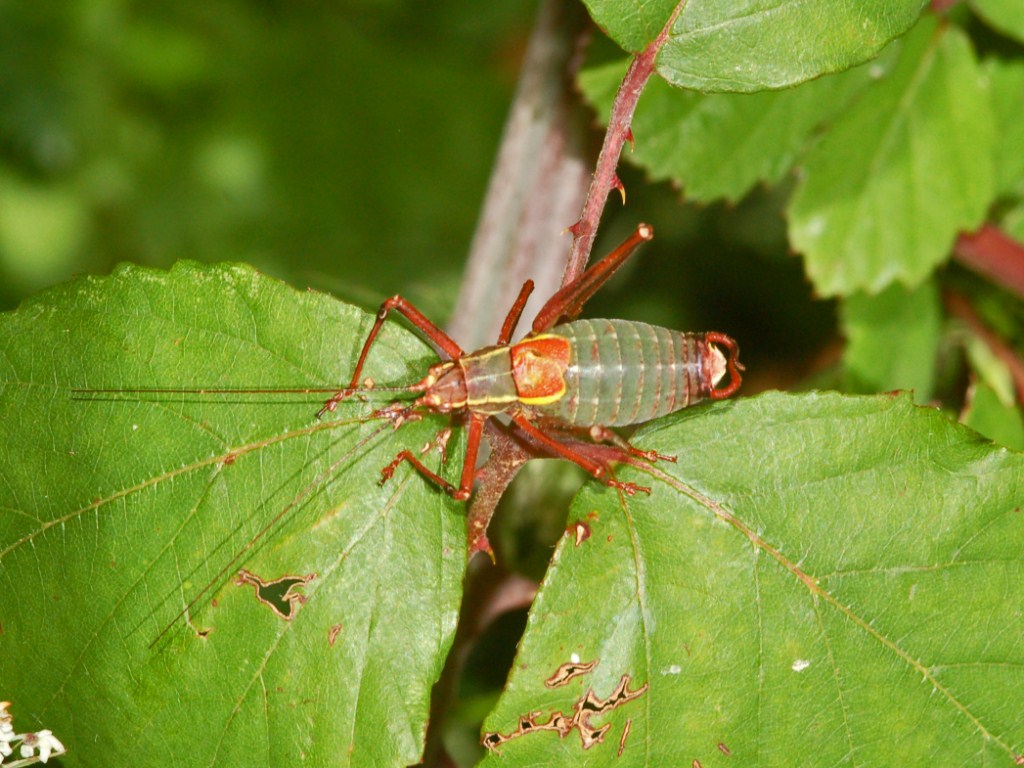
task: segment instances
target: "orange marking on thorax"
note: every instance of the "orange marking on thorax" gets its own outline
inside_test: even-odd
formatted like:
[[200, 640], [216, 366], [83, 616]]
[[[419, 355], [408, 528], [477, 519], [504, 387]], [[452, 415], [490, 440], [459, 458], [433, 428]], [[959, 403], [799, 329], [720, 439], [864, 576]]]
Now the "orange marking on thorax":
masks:
[[555, 335], [540, 335], [525, 339], [511, 347], [513, 378], [520, 401], [528, 405], [542, 405], [554, 402], [562, 397], [566, 390], [565, 375], [570, 359], [570, 345], [568, 340]]

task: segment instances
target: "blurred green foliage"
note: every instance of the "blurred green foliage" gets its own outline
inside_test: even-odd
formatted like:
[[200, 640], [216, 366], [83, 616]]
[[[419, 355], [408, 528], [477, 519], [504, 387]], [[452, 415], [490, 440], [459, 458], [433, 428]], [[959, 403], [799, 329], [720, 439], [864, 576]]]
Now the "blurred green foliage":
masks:
[[[428, 13], [409, 1], [298, 4], [228, 0], [191, 4], [102, 0], [12, 3], [0, 10], [0, 307], [9, 308], [34, 291], [82, 273], [105, 274], [120, 260], [166, 268], [181, 258], [247, 262], [296, 286], [316, 287], [368, 307], [400, 290], [441, 320], [451, 308], [535, 11], [534, 2], [482, 4], [464, 0], [433, 2]], [[589, 314], [630, 317], [680, 328], [722, 328], [741, 338], [755, 378], [751, 389], [798, 379], [811, 367], [835, 328], [830, 305], [812, 302], [799, 261], [788, 258], [777, 193], [758, 193], [738, 208], [683, 206], [668, 184], [650, 188], [640, 174], [625, 169], [630, 204], [624, 211], [613, 204], [595, 255], [606, 251], [641, 219], [654, 225], [658, 238], [628, 275], [595, 300]], [[792, 345], [793, 333], [804, 333], [802, 345]]]
[[221, 0], [200, 3], [134, 2], [128, 0], [16, 1], [0, 8], [0, 306], [9, 308], [31, 292], [83, 272], [104, 273], [120, 260], [165, 267], [181, 258], [249, 262], [296, 285], [326, 288], [344, 297], [375, 303], [379, 295], [415, 286], [455, 285], [473, 228], [531, 22], [533, 3], [478, 4], [467, 0], [439, 0], [425, 14], [416, 2], [349, 0], [340, 3]]

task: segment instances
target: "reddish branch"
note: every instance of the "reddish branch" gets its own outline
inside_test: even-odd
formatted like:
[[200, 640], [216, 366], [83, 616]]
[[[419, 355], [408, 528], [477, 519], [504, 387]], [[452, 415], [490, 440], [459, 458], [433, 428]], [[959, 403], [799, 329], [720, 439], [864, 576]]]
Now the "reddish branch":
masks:
[[467, 558], [478, 552], [486, 552], [493, 560], [494, 556], [487, 535], [487, 528], [501, 498], [508, 486], [522, 467], [533, 455], [524, 445], [513, 437], [508, 428], [493, 419], [485, 424], [485, 433], [491, 452], [489, 459], [477, 474], [477, 486], [470, 503], [466, 522], [468, 537]]
[[954, 248], [954, 255], [961, 264], [1015, 293], [1019, 297], [1024, 298], [1024, 245], [1011, 238], [995, 226], [987, 224], [974, 233], [959, 235]]
[[587, 265], [604, 208], [611, 190], [621, 188], [616, 169], [624, 142], [632, 140], [631, 125], [638, 100], [655, 68], [656, 58], [669, 36], [674, 25], [687, 1], [682, 0], [676, 6], [659, 34], [645, 49], [634, 58], [616, 94], [604, 140], [581, 217], [573, 226], [574, 241], [562, 280], [563, 287], [580, 275]]
[[524, 313], [525, 319], [533, 316], [548, 297], [559, 287], [566, 254], [564, 230], [582, 208], [591, 176], [593, 137], [591, 112], [579, 100], [574, 84], [592, 28], [585, 8], [576, 0], [543, 0], [526, 53], [470, 251], [458, 300], [448, 325], [449, 334], [467, 350], [493, 343], [505, 314], [525, 280], [532, 279], [537, 288]]
[[1013, 380], [1017, 394], [1018, 402], [1024, 403], [1024, 362], [1011, 346], [1006, 343], [993, 331], [986, 325], [974, 309], [968, 299], [958, 293], [947, 292], [945, 299], [946, 305], [950, 313], [963, 321], [973, 333], [985, 343], [996, 357], [1006, 365]]

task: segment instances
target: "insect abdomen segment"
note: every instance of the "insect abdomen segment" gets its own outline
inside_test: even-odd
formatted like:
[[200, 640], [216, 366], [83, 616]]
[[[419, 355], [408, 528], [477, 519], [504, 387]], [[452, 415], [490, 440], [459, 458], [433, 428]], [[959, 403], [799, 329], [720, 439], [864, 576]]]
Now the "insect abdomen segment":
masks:
[[584, 319], [553, 327], [547, 334], [565, 339], [571, 352], [565, 372], [566, 386], [565, 394], [555, 402], [532, 406], [531, 411], [577, 426], [620, 426], [644, 422], [680, 409], [701, 400], [716, 382], [704, 382], [701, 378], [708, 378], [706, 360], [708, 345], [702, 334], [684, 333], [632, 321]]

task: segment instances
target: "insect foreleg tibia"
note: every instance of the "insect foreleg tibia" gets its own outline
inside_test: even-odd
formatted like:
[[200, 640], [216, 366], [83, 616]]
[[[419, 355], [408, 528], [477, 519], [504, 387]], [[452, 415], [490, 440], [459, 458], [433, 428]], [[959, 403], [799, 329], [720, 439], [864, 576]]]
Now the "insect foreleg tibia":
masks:
[[511, 339], [528, 299], [534, 288], [534, 282], [528, 279], [523, 285], [517, 298], [510, 309], [507, 315], [502, 327], [496, 343], [500, 346], [507, 345]]
[[452, 360], [462, 357], [464, 352], [453, 340], [403, 297], [396, 295], [383, 302], [377, 313], [374, 324], [365, 341], [348, 387], [336, 392], [317, 413], [318, 419], [326, 413], [334, 411], [338, 404], [358, 389], [362, 371], [370, 349], [374, 342], [389, 313], [394, 309], [403, 315], [440, 351]]
[[420, 474], [440, 487], [456, 501], [463, 501], [468, 499], [472, 492], [483, 428], [487, 416], [477, 413], [472, 413], [469, 420], [466, 452], [464, 457], [459, 487], [455, 486], [428, 468], [410, 450], [402, 450], [381, 472], [381, 482], [383, 483], [390, 479], [399, 465], [404, 462], [410, 463]]

